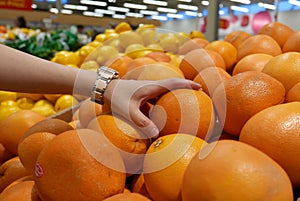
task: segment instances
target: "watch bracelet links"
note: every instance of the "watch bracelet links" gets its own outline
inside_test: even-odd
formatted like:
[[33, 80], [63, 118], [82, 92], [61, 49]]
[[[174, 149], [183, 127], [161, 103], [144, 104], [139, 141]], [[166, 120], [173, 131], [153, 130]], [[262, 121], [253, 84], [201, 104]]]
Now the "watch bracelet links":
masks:
[[103, 105], [104, 103], [104, 93], [107, 87], [111, 80], [120, 78], [118, 72], [112, 69], [105, 66], [102, 66], [98, 68], [97, 73], [97, 77], [91, 93], [91, 100], [99, 104]]

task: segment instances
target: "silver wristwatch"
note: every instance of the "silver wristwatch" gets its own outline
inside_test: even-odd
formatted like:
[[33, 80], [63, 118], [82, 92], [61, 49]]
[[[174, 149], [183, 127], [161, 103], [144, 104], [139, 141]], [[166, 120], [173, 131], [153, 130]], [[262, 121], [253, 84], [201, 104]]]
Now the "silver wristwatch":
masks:
[[118, 72], [110, 68], [103, 66], [97, 70], [97, 78], [93, 87], [91, 94], [91, 100], [102, 105], [104, 104], [104, 93], [109, 82], [114, 79], [118, 79], [119, 77], [119, 76]]

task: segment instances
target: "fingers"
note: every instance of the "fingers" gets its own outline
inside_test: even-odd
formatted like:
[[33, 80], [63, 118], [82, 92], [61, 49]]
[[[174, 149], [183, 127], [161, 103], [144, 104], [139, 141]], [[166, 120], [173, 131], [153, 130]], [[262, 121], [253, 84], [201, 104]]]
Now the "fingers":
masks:
[[200, 84], [195, 82], [191, 80], [185, 79], [175, 78], [171, 78], [169, 79], [161, 80], [161, 85], [169, 89], [170, 90], [178, 89], [183, 88], [188, 88], [192, 89], [197, 90], [201, 89], [201, 85]]
[[159, 131], [156, 125], [147, 117], [143, 114], [139, 108], [139, 105], [137, 104], [133, 105], [132, 105], [130, 109], [130, 118], [132, 122], [136, 125], [138, 129], [142, 131], [146, 136], [146, 138], [153, 138], [158, 136], [159, 132]]

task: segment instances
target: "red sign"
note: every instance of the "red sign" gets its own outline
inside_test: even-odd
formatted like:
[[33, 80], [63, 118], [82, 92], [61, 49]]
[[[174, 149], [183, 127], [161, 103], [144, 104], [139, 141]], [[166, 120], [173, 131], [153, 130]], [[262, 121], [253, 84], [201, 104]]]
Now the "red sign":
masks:
[[0, 0], [0, 8], [12, 9], [27, 10], [32, 10], [32, 0]]

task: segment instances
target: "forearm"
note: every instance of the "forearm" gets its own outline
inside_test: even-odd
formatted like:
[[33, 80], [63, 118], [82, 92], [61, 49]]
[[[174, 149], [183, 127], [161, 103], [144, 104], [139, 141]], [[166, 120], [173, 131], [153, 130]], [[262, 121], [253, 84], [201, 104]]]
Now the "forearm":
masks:
[[0, 65], [0, 90], [7, 90], [20, 92], [37, 93], [58, 93], [67, 94], [73, 93], [73, 89], [77, 93], [83, 95], [89, 95], [91, 89], [96, 78], [96, 73], [91, 71], [86, 71], [61, 65], [56, 63], [41, 59], [3, 45], [0, 45], [0, 56], [1, 60]]

